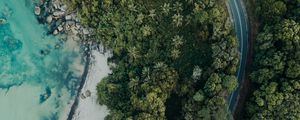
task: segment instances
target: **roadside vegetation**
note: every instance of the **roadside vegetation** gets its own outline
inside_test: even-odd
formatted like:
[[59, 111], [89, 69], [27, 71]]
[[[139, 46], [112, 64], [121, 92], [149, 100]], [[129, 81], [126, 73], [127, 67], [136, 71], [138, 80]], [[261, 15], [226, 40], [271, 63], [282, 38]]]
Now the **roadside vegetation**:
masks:
[[259, 18], [262, 25], [260, 32], [257, 37], [254, 45], [255, 50], [253, 70], [250, 77], [255, 87], [253, 92], [245, 108], [246, 113], [244, 117], [248, 119], [260, 120], [279, 119], [300, 119], [300, 8], [300, 0], [257, 0], [255, 5], [257, 17]]
[[112, 70], [112, 74], [102, 80], [97, 86], [99, 101], [100, 104], [105, 105], [110, 109], [110, 113], [105, 119], [112, 120], [130, 119], [139, 120], [159, 120], [168, 119], [173, 120], [180, 119], [192, 120], [199, 119], [231, 119], [231, 115], [228, 110], [227, 104], [228, 96], [234, 91], [237, 86], [237, 81], [236, 74], [239, 61], [238, 42], [233, 31], [232, 26], [226, 8], [224, 0], [203, 0], [199, 1], [193, 0], [105, 0], [100, 2], [99, 0], [71, 0], [69, 3], [73, 9], [79, 9], [79, 14], [83, 23], [96, 29], [96, 33], [97, 43], [102, 44], [113, 52], [113, 56], [109, 58], [109, 62], [113, 63]]

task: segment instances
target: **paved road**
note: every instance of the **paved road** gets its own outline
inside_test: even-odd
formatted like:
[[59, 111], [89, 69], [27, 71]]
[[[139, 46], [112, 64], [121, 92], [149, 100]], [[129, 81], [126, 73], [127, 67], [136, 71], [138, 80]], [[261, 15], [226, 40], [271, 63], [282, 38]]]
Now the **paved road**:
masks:
[[246, 16], [247, 15], [245, 10], [242, 5], [243, 0], [229, 0], [229, 6], [232, 17], [237, 35], [238, 38], [240, 42], [240, 63], [237, 75], [238, 79], [238, 88], [230, 95], [229, 104], [229, 110], [232, 112], [234, 112], [239, 94], [240, 89], [241, 85], [243, 82], [244, 75], [245, 73], [245, 69], [247, 61], [248, 40], [248, 22]]

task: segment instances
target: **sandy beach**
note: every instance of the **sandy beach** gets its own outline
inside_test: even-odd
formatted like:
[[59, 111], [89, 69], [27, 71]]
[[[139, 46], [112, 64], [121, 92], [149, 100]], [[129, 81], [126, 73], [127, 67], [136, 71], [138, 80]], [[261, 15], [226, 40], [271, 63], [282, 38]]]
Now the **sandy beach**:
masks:
[[105, 116], [109, 113], [106, 106], [100, 106], [97, 102], [97, 92], [96, 88], [97, 84], [101, 81], [101, 79], [108, 75], [111, 72], [108, 65], [107, 64], [107, 58], [108, 58], [110, 54], [108, 53], [102, 54], [98, 51], [92, 50], [91, 52], [92, 56], [93, 56], [91, 60], [88, 74], [84, 85], [81, 91], [78, 105], [75, 113], [73, 117], [73, 120], [103, 120]]

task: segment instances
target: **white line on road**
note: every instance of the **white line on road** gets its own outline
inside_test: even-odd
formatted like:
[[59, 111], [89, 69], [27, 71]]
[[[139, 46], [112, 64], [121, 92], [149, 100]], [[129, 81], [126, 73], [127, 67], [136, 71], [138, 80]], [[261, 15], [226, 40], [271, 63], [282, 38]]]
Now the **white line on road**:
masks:
[[[243, 44], [243, 33], [242, 24], [241, 20], [240, 11], [239, 11], [237, 6], [238, 6], [236, 2], [236, 0], [234, 0], [234, 5], [238, 15], [241, 32], [240, 34], [241, 36], [241, 41], [240, 39], [241, 43], [241, 52], [240, 50], [241, 56], [239, 68], [240, 70], [238, 72], [238, 78], [240, 75], [241, 66], [242, 62], [242, 58]], [[232, 100], [234, 92], [233, 92], [230, 98], [229, 103], [229, 107]]]

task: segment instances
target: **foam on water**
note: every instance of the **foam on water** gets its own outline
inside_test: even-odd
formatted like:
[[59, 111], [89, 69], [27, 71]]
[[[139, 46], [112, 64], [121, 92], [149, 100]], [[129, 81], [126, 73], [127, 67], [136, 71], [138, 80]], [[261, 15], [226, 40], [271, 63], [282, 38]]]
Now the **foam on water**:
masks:
[[[76, 93], [80, 77], [82, 71], [73, 70], [75, 63], [72, 61], [78, 61], [81, 57], [78, 50], [65, 48], [55, 49], [54, 46], [58, 44], [62, 46], [65, 44], [60, 38], [49, 35], [46, 35], [47, 31], [45, 26], [39, 24], [34, 15], [32, 0], [0, 0], [0, 18], [3, 18], [7, 20], [7, 24], [0, 24], [0, 115], [2, 120], [56, 120], [66, 113], [62, 113], [71, 102]], [[45, 56], [40, 53], [43, 52], [49, 52], [49, 54]], [[76, 67], [83, 68], [82, 64]]]

